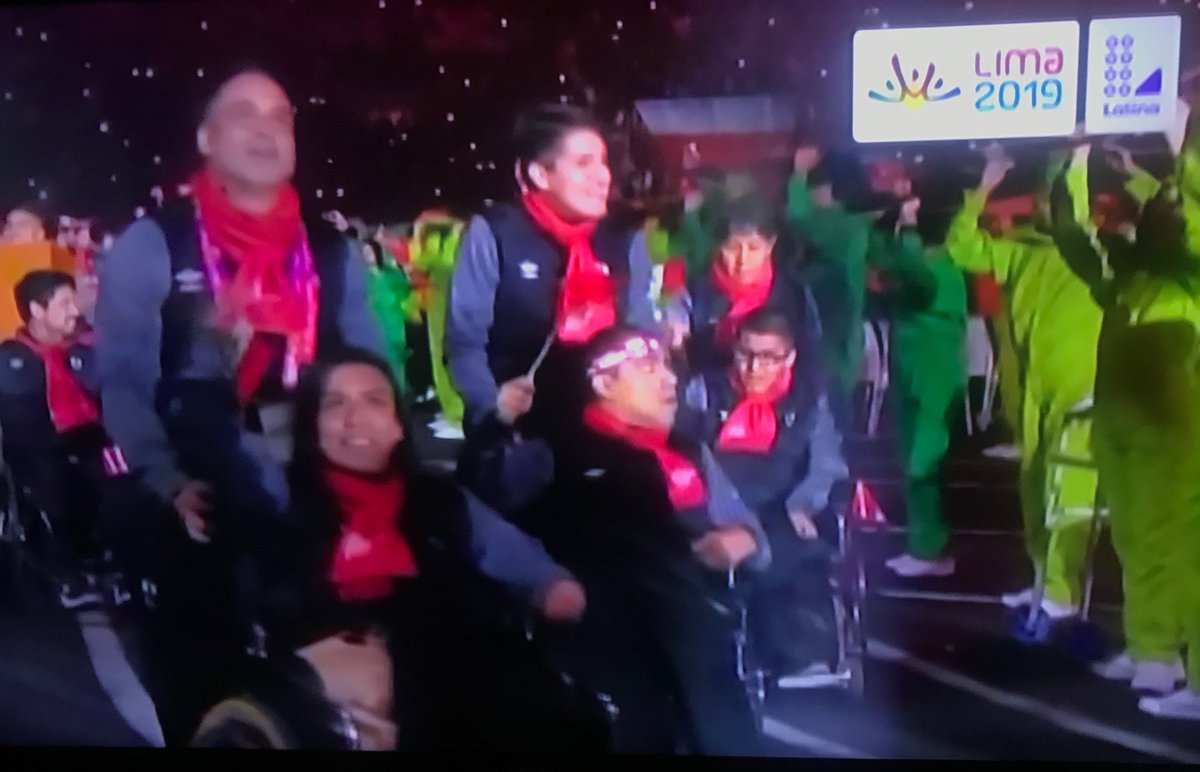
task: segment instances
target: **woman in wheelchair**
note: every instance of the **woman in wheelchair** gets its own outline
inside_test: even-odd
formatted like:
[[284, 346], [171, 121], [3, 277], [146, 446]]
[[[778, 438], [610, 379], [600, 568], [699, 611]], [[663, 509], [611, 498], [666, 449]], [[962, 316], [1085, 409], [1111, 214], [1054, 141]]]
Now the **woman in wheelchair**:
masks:
[[835, 486], [845, 487], [848, 471], [825, 391], [819, 363], [798, 351], [788, 317], [768, 307], [752, 313], [739, 328], [732, 367], [696, 375], [687, 387], [677, 428], [712, 448], [716, 459], [736, 487], [743, 501], [758, 514], [773, 550], [770, 570], [742, 584], [756, 656], [781, 687], [803, 685], [806, 678], [828, 676], [837, 655], [836, 630], [829, 580], [831, 548], [819, 532]]
[[[494, 606], [497, 599], [472, 585], [470, 573], [482, 574], [518, 592], [548, 620], [568, 622], [581, 616], [585, 603], [582, 588], [531, 539], [453, 486], [416, 471], [388, 364], [369, 353], [350, 351], [316, 365], [297, 392], [291, 530], [251, 549], [260, 588], [257, 605], [270, 657], [307, 663], [310, 687], [319, 682], [323, 699], [341, 709], [365, 749], [472, 747], [518, 747], [538, 735], [519, 723], [528, 719], [530, 695], [553, 681], [523, 646], [512, 643], [466, 606]], [[229, 726], [273, 714], [283, 722], [282, 711], [248, 710], [244, 699], [217, 707], [202, 724], [199, 746], [239, 741]], [[258, 723], [258, 739], [320, 747], [321, 738]]]

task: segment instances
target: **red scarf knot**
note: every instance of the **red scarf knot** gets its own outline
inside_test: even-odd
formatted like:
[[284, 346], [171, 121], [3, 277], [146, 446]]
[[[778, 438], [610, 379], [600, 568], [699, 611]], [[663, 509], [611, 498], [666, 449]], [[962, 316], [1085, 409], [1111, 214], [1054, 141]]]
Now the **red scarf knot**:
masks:
[[325, 482], [341, 515], [341, 533], [330, 574], [340, 597], [347, 601], [363, 601], [384, 598], [391, 594], [395, 577], [415, 577], [418, 572], [415, 558], [400, 528], [406, 504], [405, 483], [400, 474], [377, 477], [363, 475], [328, 465], [323, 472]]
[[717, 325], [716, 338], [719, 344], [727, 347], [732, 345], [736, 338], [742, 322], [752, 313], [765, 305], [772, 289], [774, 280], [774, 266], [770, 259], [764, 260], [763, 264], [753, 275], [747, 276], [743, 274], [734, 275], [729, 272], [723, 260], [719, 259], [713, 262], [712, 279], [716, 288], [730, 301], [730, 309]]
[[691, 460], [668, 446], [669, 431], [649, 429], [630, 425], [599, 404], [594, 403], [585, 408], [584, 421], [587, 426], [598, 433], [618, 439], [635, 448], [652, 452], [655, 456], [667, 488], [670, 500], [676, 511], [680, 511], [700, 507], [707, 503], [708, 495], [703, 476]]
[[767, 453], [773, 448], [778, 432], [778, 420], [776, 414], [776, 405], [791, 391], [793, 376], [791, 369], [786, 369], [766, 393], [758, 395], [747, 395], [736, 372], [731, 378], [736, 391], [741, 395], [741, 399], [731, 412], [721, 430], [717, 444], [718, 449], [728, 452]]
[[682, 257], [673, 257], [663, 264], [662, 295], [671, 299], [686, 291], [687, 285], [686, 279], [687, 275], [687, 266]]
[[46, 399], [52, 422], [59, 433], [91, 424], [98, 423], [100, 419], [99, 408], [95, 400], [85, 390], [70, 366], [68, 344], [48, 345], [42, 344], [33, 339], [23, 328], [17, 335], [17, 339], [29, 348], [41, 359], [45, 371]]
[[559, 245], [567, 250], [567, 265], [558, 300], [556, 327], [558, 338], [567, 343], [585, 343], [598, 332], [614, 325], [616, 321], [615, 284], [606, 265], [595, 256], [591, 240], [597, 226], [595, 221], [568, 223], [550, 207], [543, 194], [529, 192], [523, 198], [523, 204], [535, 224]]
[[264, 214], [251, 214], [235, 208], [212, 173], [204, 170], [193, 179], [191, 187], [197, 205], [202, 253], [216, 305], [216, 326], [229, 333], [243, 323], [251, 329], [251, 339], [238, 365], [237, 381], [239, 397], [245, 402], [250, 401], [278, 354], [268, 340], [272, 335], [284, 340], [283, 366], [284, 384], [289, 387], [296, 383], [299, 367], [311, 363], [315, 357], [319, 285], [301, 218], [299, 196], [290, 185], [282, 189], [273, 208]]

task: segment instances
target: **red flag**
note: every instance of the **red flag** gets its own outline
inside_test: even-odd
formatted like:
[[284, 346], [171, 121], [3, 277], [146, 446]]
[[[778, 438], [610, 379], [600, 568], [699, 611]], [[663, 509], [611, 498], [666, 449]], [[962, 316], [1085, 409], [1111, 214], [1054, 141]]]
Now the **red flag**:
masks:
[[867, 487], [862, 480], [858, 480], [855, 485], [854, 493], [851, 505], [851, 520], [860, 527], [868, 529], [888, 525], [889, 523], [877, 500]]

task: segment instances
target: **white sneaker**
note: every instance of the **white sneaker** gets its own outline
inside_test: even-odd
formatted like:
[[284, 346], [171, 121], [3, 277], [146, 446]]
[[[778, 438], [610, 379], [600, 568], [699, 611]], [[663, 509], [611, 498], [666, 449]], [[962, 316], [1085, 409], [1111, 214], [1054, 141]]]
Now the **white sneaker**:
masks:
[[1017, 592], [1005, 594], [1001, 596], [1001, 602], [1007, 609], [1017, 609], [1029, 606], [1032, 602], [1036, 588], [1030, 587]]
[[1093, 673], [1107, 680], [1120, 681], [1131, 681], [1136, 673], [1136, 664], [1126, 651], [1108, 660], [1092, 666]]
[[1164, 697], [1143, 697], [1138, 704], [1140, 710], [1156, 717], [1200, 721], [1200, 693], [1186, 688]]
[[1174, 692], [1178, 684], [1186, 679], [1186, 674], [1181, 662], [1177, 661], [1170, 663], [1144, 661], [1136, 663], [1135, 673], [1131, 683], [1133, 690], [1141, 692], [1149, 692], [1163, 696], [1169, 695]]
[[983, 455], [988, 458], [1004, 460], [1019, 460], [1021, 455], [1021, 451], [1019, 446], [1014, 444], [1003, 444], [988, 448], [983, 451]]
[[1066, 605], [1058, 603], [1047, 598], [1044, 598], [1041, 604], [1042, 611], [1045, 612], [1048, 618], [1053, 621], [1059, 621], [1073, 617], [1077, 615], [1079, 611], [1078, 607], [1071, 605]]
[[931, 577], [944, 578], [953, 575], [955, 571], [955, 558], [949, 557], [933, 561], [918, 559], [908, 554], [904, 554], [887, 563], [887, 567], [897, 575], [903, 578], [914, 578]]

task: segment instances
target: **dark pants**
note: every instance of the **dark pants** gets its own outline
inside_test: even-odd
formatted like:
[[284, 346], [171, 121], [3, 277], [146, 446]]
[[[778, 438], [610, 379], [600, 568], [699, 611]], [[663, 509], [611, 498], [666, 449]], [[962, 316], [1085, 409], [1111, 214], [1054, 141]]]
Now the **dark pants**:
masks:
[[835, 619], [829, 580], [833, 550], [825, 539], [803, 540], [795, 531], [781, 506], [763, 514], [762, 523], [772, 549], [772, 566], [762, 574], [743, 573], [742, 578], [755, 654], [763, 666], [774, 675], [787, 675], [815, 662], [827, 662], [833, 666], [837, 651]]
[[188, 476], [213, 486], [212, 543], [197, 545], [186, 534], [174, 509], [135, 485], [126, 486], [124, 493], [133, 503], [119, 509], [126, 513], [126, 558], [140, 575], [152, 578], [158, 585], [158, 609], [149, 620], [149, 661], [153, 672], [146, 678], [169, 744], [187, 742], [203, 712], [235, 688], [229, 678], [242, 660], [255, 614], [256, 576], [249, 568], [247, 545], [270, 539], [282, 515], [278, 503], [266, 492], [262, 462], [244, 449], [238, 407], [228, 385], [192, 382], [164, 390], [159, 410], [181, 467]]
[[735, 618], [717, 614], [703, 599], [681, 599], [676, 602], [646, 602], [651, 590], [630, 593], [605, 583], [585, 580], [589, 604], [582, 624], [556, 631], [554, 652], [557, 665], [591, 691], [608, 695], [619, 711], [613, 745], [616, 753], [669, 754], [684, 750], [705, 755], [754, 755], [761, 752], [757, 727], [744, 688], [737, 677], [734, 640]]
[[82, 569], [85, 559], [96, 557], [99, 551], [97, 536], [99, 505], [105, 490], [106, 476], [102, 453], [110, 444], [101, 425], [92, 424], [57, 435], [49, 445], [37, 447], [11, 447], [7, 449], [15, 482], [29, 504], [44, 513], [52, 532], [44, 542], [42, 552], [52, 573], [61, 578]]

